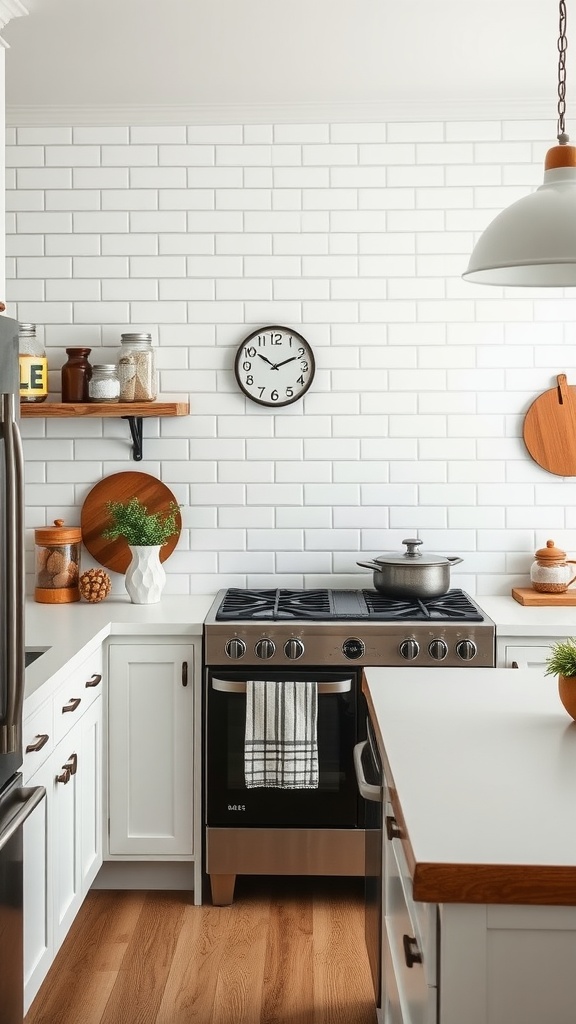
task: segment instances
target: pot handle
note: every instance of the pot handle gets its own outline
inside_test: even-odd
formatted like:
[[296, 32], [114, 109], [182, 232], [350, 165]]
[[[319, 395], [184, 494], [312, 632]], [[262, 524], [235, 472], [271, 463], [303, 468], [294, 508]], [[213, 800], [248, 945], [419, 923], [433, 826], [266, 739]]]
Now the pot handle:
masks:
[[381, 566], [374, 562], [357, 562], [356, 564], [359, 566], [377, 571], [381, 571]]
[[455, 565], [460, 563], [464, 560], [460, 557], [456, 556], [446, 556], [448, 561], [451, 565]]

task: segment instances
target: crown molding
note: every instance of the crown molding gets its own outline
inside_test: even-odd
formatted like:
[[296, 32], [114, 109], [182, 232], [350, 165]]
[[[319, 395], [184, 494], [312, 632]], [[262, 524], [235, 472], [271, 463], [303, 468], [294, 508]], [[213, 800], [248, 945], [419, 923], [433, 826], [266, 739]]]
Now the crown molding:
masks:
[[[134, 125], [232, 124], [325, 123], [401, 122], [495, 120], [550, 120], [552, 134], [556, 131], [550, 101], [487, 100], [479, 98], [470, 100], [422, 101], [417, 100], [361, 103], [336, 102], [332, 103], [253, 104], [116, 105], [102, 106], [76, 105], [6, 105], [6, 126], [41, 125], [45, 126]], [[0, 0], [0, 11], [7, 2], [17, 4], [19, 0]]]
[[[0, 31], [7, 25], [9, 21], [16, 17], [27, 15], [29, 12], [19, 0], [0, 0]], [[0, 35], [0, 47], [9, 48], [9, 44]]]

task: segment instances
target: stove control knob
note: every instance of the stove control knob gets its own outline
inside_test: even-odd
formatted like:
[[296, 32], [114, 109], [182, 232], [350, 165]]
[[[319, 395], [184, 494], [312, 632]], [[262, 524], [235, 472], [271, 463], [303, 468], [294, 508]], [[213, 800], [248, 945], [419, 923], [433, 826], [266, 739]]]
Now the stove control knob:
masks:
[[458, 642], [456, 646], [456, 652], [461, 659], [465, 661], [470, 661], [477, 655], [477, 646], [471, 639], [465, 639]]
[[257, 657], [263, 660], [268, 660], [273, 657], [276, 649], [273, 641], [268, 638], [263, 638], [256, 643], [255, 650]]
[[300, 639], [295, 638], [291, 638], [284, 644], [284, 653], [289, 660], [298, 660], [304, 654], [304, 645]]
[[342, 647], [343, 654], [350, 660], [356, 660], [362, 657], [365, 653], [365, 644], [360, 638], [350, 637], [343, 642]]
[[413, 660], [419, 655], [419, 643], [414, 639], [404, 639], [399, 646], [399, 654], [405, 659], [409, 661]]
[[246, 644], [241, 638], [233, 638], [226, 643], [225, 650], [228, 657], [234, 660], [238, 660], [244, 656], [246, 652]]
[[434, 660], [441, 661], [445, 659], [448, 653], [448, 647], [444, 640], [440, 639], [433, 639], [430, 643], [428, 649], [430, 655]]

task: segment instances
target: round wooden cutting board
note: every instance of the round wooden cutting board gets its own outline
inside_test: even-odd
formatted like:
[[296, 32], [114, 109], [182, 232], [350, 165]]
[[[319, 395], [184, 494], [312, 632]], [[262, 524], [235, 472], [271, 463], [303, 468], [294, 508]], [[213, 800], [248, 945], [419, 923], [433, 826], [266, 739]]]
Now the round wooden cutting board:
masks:
[[523, 432], [524, 441], [531, 456], [540, 466], [549, 472], [562, 476], [576, 476], [576, 387], [568, 385], [566, 375], [561, 373], [557, 378], [557, 386], [539, 396], [529, 408], [524, 421]]
[[[167, 486], [153, 476], [139, 472], [123, 472], [107, 477], [100, 481], [92, 488], [84, 502], [81, 513], [81, 527], [83, 543], [94, 559], [103, 566], [119, 573], [125, 573], [131, 559], [130, 551], [126, 540], [121, 537], [114, 540], [105, 540], [101, 533], [111, 524], [106, 508], [107, 501], [125, 502], [135, 495], [150, 513], [167, 511], [171, 501], [177, 503], [174, 495]], [[181, 520], [179, 514], [177, 518], [178, 533], [170, 537], [160, 552], [160, 561], [165, 561], [173, 551], [179, 539], [181, 528]]]

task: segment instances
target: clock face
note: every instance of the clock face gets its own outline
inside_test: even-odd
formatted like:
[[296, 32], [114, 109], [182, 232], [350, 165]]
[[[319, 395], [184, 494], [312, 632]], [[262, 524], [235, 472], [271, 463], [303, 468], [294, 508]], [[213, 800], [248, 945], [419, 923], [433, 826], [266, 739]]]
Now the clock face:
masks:
[[294, 330], [280, 326], [267, 326], [252, 333], [244, 340], [237, 351], [234, 370], [237, 381], [244, 394], [257, 403], [267, 406], [284, 406], [299, 400], [311, 385], [315, 371], [314, 357], [310, 346], [304, 338]]

